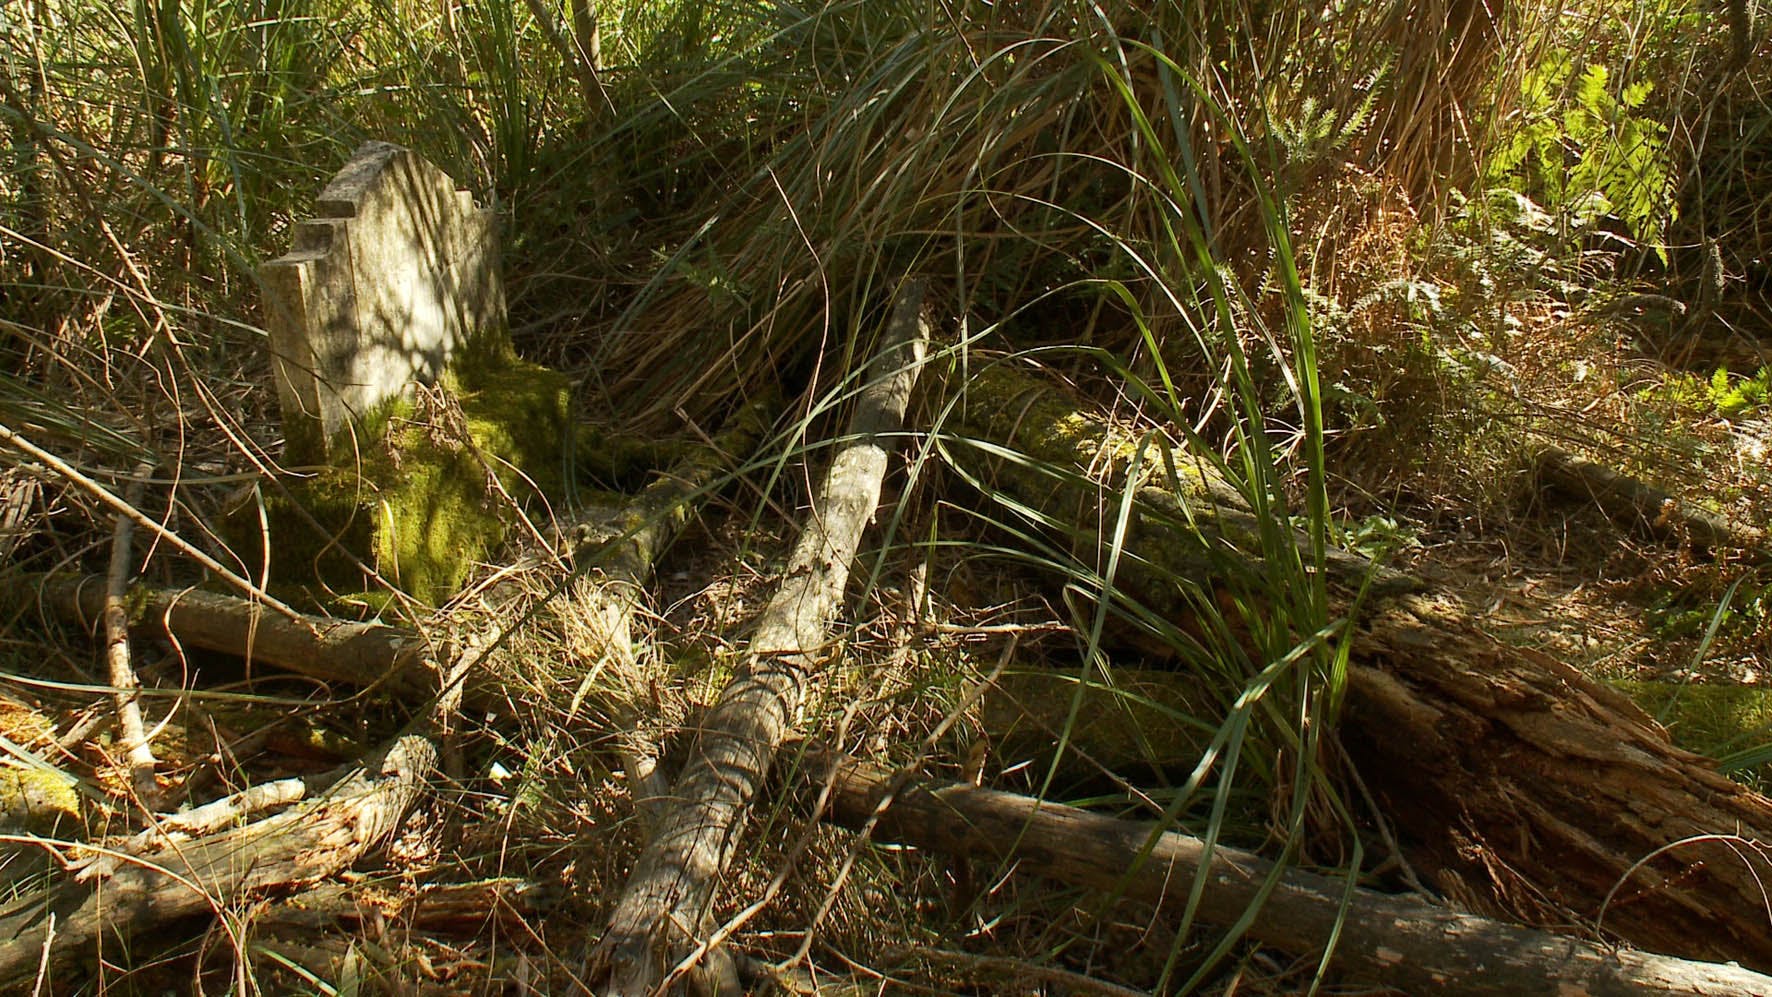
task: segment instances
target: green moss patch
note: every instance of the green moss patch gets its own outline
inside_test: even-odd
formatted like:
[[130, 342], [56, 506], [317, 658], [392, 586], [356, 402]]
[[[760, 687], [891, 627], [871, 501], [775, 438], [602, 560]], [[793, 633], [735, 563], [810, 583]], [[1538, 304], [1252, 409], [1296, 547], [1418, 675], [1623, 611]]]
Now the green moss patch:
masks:
[[517, 517], [517, 507], [562, 492], [562, 441], [566, 438], [571, 384], [565, 374], [503, 355], [478, 357], [448, 374], [435, 387], [363, 420], [354, 440], [335, 447], [338, 455], [314, 474], [289, 478], [287, 494], [266, 497], [272, 583], [286, 589], [310, 588], [326, 602], [377, 589], [366, 568], [424, 603], [438, 604], [458, 592], [475, 564], [489, 558]]
[[49, 835], [67, 831], [80, 825], [80, 799], [71, 776], [46, 768], [7, 765], [0, 767], [0, 830]]

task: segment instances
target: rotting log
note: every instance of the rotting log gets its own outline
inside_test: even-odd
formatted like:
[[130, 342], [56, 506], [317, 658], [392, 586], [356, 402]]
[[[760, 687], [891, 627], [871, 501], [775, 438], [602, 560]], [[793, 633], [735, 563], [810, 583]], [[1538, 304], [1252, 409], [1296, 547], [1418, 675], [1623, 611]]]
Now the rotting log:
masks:
[[[1625, 696], [1539, 651], [1501, 644], [1449, 599], [1390, 585], [1370, 593], [1356, 625], [1339, 741], [1402, 835], [1410, 862], [1444, 894], [1469, 909], [1544, 925], [1585, 924], [1649, 950], [1772, 968], [1772, 917], [1761, 883], [1767, 870], [1761, 843], [1772, 842], [1772, 800], [1720, 775], [1708, 760], [1672, 746], [1665, 732]], [[1130, 462], [1130, 444], [1043, 379], [1005, 362], [986, 367], [968, 386], [947, 449], [974, 480], [985, 480], [1085, 535], [1110, 525]], [[1165, 487], [1138, 487], [1118, 585], [1153, 611], [1178, 619], [1186, 613], [1175, 578], [1187, 579], [1209, 590], [1237, 565], [1238, 550], [1258, 550], [1247, 506], [1204, 464], [1176, 457]], [[1329, 574], [1337, 613], [1349, 610], [1358, 573], [1345, 552]], [[1062, 481], [995, 459], [998, 447], [1069, 468], [1074, 477]], [[988, 440], [993, 449], [969, 452], [961, 440]], [[1095, 486], [1075, 476], [1093, 469]]]
[[763, 611], [741, 667], [708, 714], [686, 767], [672, 787], [669, 806], [636, 863], [603, 937], [590, 954], [591, 974], [602, 993], [641, 996], [668, 985], [681, 967], [699, 992], [739, 993], [736, 969], [727, 954], [708, 950], [714, 891], [736, 845], [742, 818], [761, 788], [781, 744], [791, 733], [808, 682], [827, 651], [828, 629], [838, 610], [862, 531], [875, 515], [894, 434], [899, 430], [924, 356], [930, 325], [923, 308], [923, 282], [910, 281], [898, 291], [879, 353], [869, 367], [846, 435], [837, 448], [777, 592]]
[[[1355, 888], [1334, 877], [1295, 869], [1283, 871], [1248, 925], [1248, 937], [1295, 955], [1316, 957], [1331, 937], [1338, 937], [1330, 967], [1348, 981], [1399, 987], [1416, 994], [1623, 997], [1642, 995], [1702, 995], [1756, 997], [1772, 994], [1772, 978], [1742, 968], [1611, 947], [1430, 905], [1421, 899]], [[871, 839], [1017, 867], [1021, 871], [1177, 911], [1186, 907], [1197, 876], [1206, 878], [1197, 916], [1214, 924], [1238, 923], [1274, 872], [1274, 864], [1246, 851], [1220, 846], [1210, 849], [1196, 837], [1033, 798], [960, 783], [911, 781], [829, 749], [810, 746], [798, 757], [798, 782], [828, 791], [823, 819], [871, 835]]]
[[212, 912], [271, 890], [299, 888], [345, 869], [391, 836], [423, 794], [436, 762], [436, 750], [426, 738], [410, 736], [400, 739], [318, 797], [250, 825], [156, 851], [135, 853], [102, 876], [66, 882], [46, 895], [29, 895], [0, 912], [0, 981], [16, 981], [46, 971], [49, 990], [60, 991], [55, 972], [74, 960], [105, 955], [106, 949], [125, 950], [130, 937], [182, 917]]
[[1546, 447], [1537, 456], [1536, 467], [1540, 484], [1579, 501], [1590, 501], [1620, 527], [1661, 540], [1688, 541], [1701, 547], [1748, 551], [1765, 557], [1765, 531], [1751, 525], [1730, 520], [1678, 499], [1672, 493], [1611, 468], [1576, 456], [1557, 447]]

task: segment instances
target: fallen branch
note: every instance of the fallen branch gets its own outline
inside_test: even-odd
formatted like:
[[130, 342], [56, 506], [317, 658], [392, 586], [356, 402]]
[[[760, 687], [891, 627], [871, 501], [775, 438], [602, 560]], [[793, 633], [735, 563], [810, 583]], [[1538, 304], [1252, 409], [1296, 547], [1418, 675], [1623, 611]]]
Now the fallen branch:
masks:
[[[1650, 995], [1756, 997], [1772, 993], [1772, 978], [1740, 968], [1609, 947], [1470, 915], [1409, 898], [1356, 888], [1343, 912], [1344, 881], [1301, 870], [1285, 870], [1250, 922], [1247, 936], [1297, 956], [1316, 955], [1339, 930], [1332, 966], [1358, 981], [1399, 987], [1418, 994], [1619, 997]], [[1271, 862], [1244, 851], [1220, 846], [1210, 849], [1197, 838], [1045, 801], [961, 783], [906, 783], [891, 773], [828, 750], [811, 748], [802, 756], [800, 780], [829, 790], [826, 819], [857, 831], [873, 823], [873, 839], [999, 863], [1058, 880], [1173, 909], [1186, 908], [1197, 875], [1207, 877], [1198, 910], [1200, 918], [1218, 924], [1238, 924], [1275, 870]]]
[[[1525, 923], [1604, 919], [1602, 928], [1648, 950], [1772, 968], [1772, 916], [1762, 882], [1767, 864], [1761, 843], [1772, 842], [1772, 801], [1718, 773], [1710, 761], [1672, 746], [1664, 730], [1619, 692], [1540, 652], [1494, 641], [1455, 601], [1390, 588], [1370, 595], [1356, 626], [1338, 738], [1402, 835], [1410, 863], [1442, 893], [1471, 910], [1504, 913]], [[1113, 536], [1112, 511], [1129, 474], [1131, 446], [1048, 384], [1002, 362], [980, 371], [957, 414], [959, 432], [990, 445], [970, 453], [957, 436], [947, 448], [974, 480], [992, 482], [1052, 523], [1070, 524], [1080, 558], [1096, 557], [1091, 536]], [[1262, 549], [1251, 512], [1209, 466], [1177, 457], [1163, 487], [1137, 488], [1116, 585], [1151, 611], [1180, 626], [1196, 608], [1180, 599], [1178, 578], [1214, 593], [1232, 572], [1261, 573], [1241, 552]], [[1341, 553], [1330, 565], [1331, 613], [1347, 613], [1359, 577], [1353, 554]], [[1026, 453], [1033, 461], [991, 467], [1004, 449]], [[1063, 479], [1026, 470], [1041, 464], [1068, 468]], [[1097, 481], [1083, 476], [1094, 463]]]
[[[132, 564], [131, 539], [134, 524], [131, 518], [120, 515], [115, 518], [103, 613], [104, 637], [110, 684], [115, 691], [121, 742], [130, 771], [130, 783], [141, 806], [150, 810], [156, 806], [159, 792], [155, 774], [157, 763], [147, 736], [138, 696], [139, 682], [131, 662], [127, 613], [125, 602]], [[126, 488], [124, 499], [132, 508], [140, 505], [146, 487], [139, 477]], [[152, 467], [145, 464], [137, 468], [138, 475], [145, 475]]]
[[1669, 492], [1608, 467], [1573, 455], [1557, 447], [1547, 447], [1538, 455], [1537, 468], [1541, 483], [1578, 500], [1593, 502], [1606, 516], [1621, 526], [1656, 539], [1686, 540], [1703, 547], [1750, 551], [1765, 555], [1765, 531], [1747, 524], [1731, 521], [1676, 498]]
[[46, 896], [27, 897], [0, 913], [0, 980], [17, 981], [44, 966], [52, 972], [74, 960], [104, 955], [105, 946], [123, 947], [132, 936], [183, 917], [210, 912], [268, 890], [293, 888], [320, 880], [350, 866], [392, 834], [420, 798], [437, 759], [435, 748], [424, 738], [411, 736], [402, 738], [318, 798], [251, 825], [147, 854], [134, 854], [98, 882], [64, 884]]
[[[870, 366], [849, 429], [816, 496], [809, 521], [795, 547], [779, 589], [762, 614], [743, 665], [709, 713], [688, 764], [671, 789], [671, 805], [635, 865], [605, 934], [591, 955], [591, 974], [608, 994], [646, 995], [692, 966], [709, 935], [714, 890], [732, 852], [743, 815], [756, 796], [803, 700], [805, 689], [824, 652], [828, 628], [839, 607], [861, 532], [875, 513], [888, 460], [889, 434], [899, 430], [924, 353], [929, 324], [923, 313], [924, 285], [918, 281], [906, 284], [898, 294], [880, 352]], [[700, 963], [698, 989], [717, 993], [738, 992], [739, 986], [732, 962], [718, 955]]]
[[[186, 645], [236, 656], [325, 682], [359, 686], [384, 685], [396, 692], [423, 696], [435, 691], [435, 681], [423, 665], [429, 647], [410, 630], [379, 624], [356, 623], [303, 614], [291, 618], [269, 612], [256, 602], [199, 590], [137, 588], [130, 601], [138, 629], [157, 623], [150, 632]], [[104, 612], [105, 589], [101, 581], [76, 577], [48, 576], [37, 579], [36, 590], [43, 607], [61, 617], [88, 626]]]

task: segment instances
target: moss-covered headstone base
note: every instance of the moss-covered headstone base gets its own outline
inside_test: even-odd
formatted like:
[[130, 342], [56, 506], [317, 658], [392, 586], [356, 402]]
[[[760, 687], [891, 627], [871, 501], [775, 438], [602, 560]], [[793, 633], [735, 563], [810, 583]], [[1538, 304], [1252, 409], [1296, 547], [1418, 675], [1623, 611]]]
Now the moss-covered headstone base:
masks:
[[[282, 489], [267, 491], [265, 505], [272, 585], [286, 592], [309, 590], [316, 601], [330, 603], [381, 589], [365, 568], [424, 603], [439, 604], [458, 592], [476, 563], [483, 562], [503, 540], [520, 507], [560, 493], [570, 387], [566, 375], [507, 355], [481, 355], [457, 364], [433, 386], [390, 404], [334, 439], [329, 463], [288, 475]], [[256, 515], [236, 516], [233, 531], [244, 543], [235, 548], [264, 557]]]

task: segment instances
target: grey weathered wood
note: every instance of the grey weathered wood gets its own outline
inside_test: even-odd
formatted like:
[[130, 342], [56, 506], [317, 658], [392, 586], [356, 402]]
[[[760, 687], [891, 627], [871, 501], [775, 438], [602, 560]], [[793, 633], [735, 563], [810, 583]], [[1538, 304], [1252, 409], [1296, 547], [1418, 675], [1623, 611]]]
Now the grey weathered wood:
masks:
[[115, 960], [133, 936], [183, 917], [209, 913], [222, 906], [237, 904], [265, 891], [307, 885], [346, 868], [391, 836], [421, 797], [436, 761], [436, 750], [425, 738], [410, 736], [401, 739], [318, 798], [250, 825], [156, 851], [144, 851], [90, 881], [71, 881], [43, 896], [29, 896], [0, 911], [0, 981], [21, 979], [45, 966], [51, 971], [49, 991], [63, 990], [53, 972], [71, 961], [104, 953]]
[[508, 346], [495, 217], [479, 208], [442, 170], [408, 150], [385, 142], [366, 142], [320, 194], [315, 209], [318, 217], [296, 224], [290, 253], [261, 267], [269, 342], [286, 433], [304, 458], [319, 458], [340, 430], [416, 382], [433, 381], [454, 356], [470, 348], [500, 351]]
[[[130, 517], [119, 515], [115, 520], [103, 615], [104, 641], [110, 682], [115, 692], [121, 741], [131, 770], [131, 783], [138, 802], [145, 806], [156, 806], [159, 795], [155, 772], [158, 763], [150, 745], [137, 692], [139, 682], [131, 661], [125, 602], [128, 580], [133, 568], [131, 540], [134, 523]], [[140, 507], [145, 488], [140, 480], [128, 485], [124, 499], [131, 506]], [[144, 464], [137, 467], [137, 473], [144, 475], [152, 470], [151, 465]]]
[[[1356, 888], [1343, 917], [1344, 881], [1303, 870], [1285, 870], [1247, 929], [1249, 937], [1298, 956], [1319, 954], [1340, 924], [1332, 967], [1353, 980], [1399, 987], [1416, 994], [1617, 997], [1689, 995], [1756, 997], [1772, 994], [1772, 978], [1731, 965], [1692, 961], [1602, 945], [1484, 918], [1410, 898]], [[869, 828], [874, 839], [1017, 866], [1018, 870], [1175, 909], [1186, 907], [1197, 876], [1206, 876], [1198, 916], [1212, 923], [1237, 923], [1274, 869], [1272, 863], [1246, 851], [1220, 846], [1209, 850], [1199, 838], [1049, 802], [961, 783], [910, 782], [836, 752], [813, 748], [805, 752], [801, 776], [817, 787], [829, 786], [827, 819], [852, 829]]]
[[[685, 769], [673, 786], [668, 809], [635, 866], [605, 934], [591, 958], [604, 993], [640, 995], [654, 992], [710, 936], [710, 912], [718, 879], [733, 852], [744, 813], [755, 798], [780, 747], [793, 728], [809, 679], [826, 652], [827, 630], [837, 612], [862, 531], [876, 511], [891, 444], [889, 434], [899, 430], [924, 354], [930, 326], [923, 311], [924, 286], [919, 280], [900, 289], [879, 354], [871, 364], [847, 433], [822, 483], [779, 588], [761, 616], [742, 667], [708, 715]], [[728, 964], [726, 970], [703, 974], [697, 989], [731, 993], [737, 986]]]

